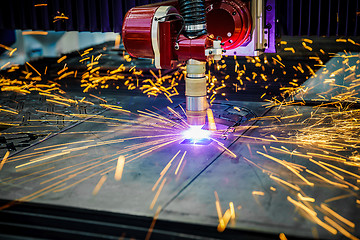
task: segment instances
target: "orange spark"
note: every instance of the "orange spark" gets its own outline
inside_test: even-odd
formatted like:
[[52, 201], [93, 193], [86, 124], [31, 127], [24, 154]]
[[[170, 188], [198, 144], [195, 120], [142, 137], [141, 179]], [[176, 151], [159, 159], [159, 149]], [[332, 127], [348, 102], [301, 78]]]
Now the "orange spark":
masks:
[[114, 178], [115, 178], [116, 181], [120, 181], [122, 177], [123, 170], [125, 163], [125, 157], [121, 155], [118, 158], [115, 174]]
[[151, 235], [156, 222], [156, 220], [157, 220], [161, 210], [161, 206], [160, 205], [157, 209], [151, 224], [147, 234], [145, 240], [150, 240]]
[[225, 229], [228, 223], [231, 218], [231, 213], [229, 208], [228, 211], [227, 209], [223, 217], [222, 218], [222, 222], [220, 223], [219, 224], [217, 228], [217, 229], [219, 232], [223, 232]]
[[150, 206], [151, 211], [152, 210], [157, 200], [164, 185], [166, 181], [166, 178], [164, 178], [157, 192], [156, 193]]
[[253, 191], [252, 194], [255, 195], [264, 196], [264, 192], [260, 191]]
[[209, 108], [208, 107], [207, 112], [208, 122], [210, 132], [211, 131], [216, 131], [216, 126], [212, 110]]
[[287, 239], [284, 233], [280, 233], [279, 235], [279, 239], [282, 240], [287, 240]]
[[66, 55], [62, 57], [57, 60], [57, 63], [60, 63], [68, 57]]
[[229, 207], [231, 216], [231, 220], [232, 218], [234, 221], [235, 217], [235, 213], [234, 204], [233, 202], [229, 202]]
[[48, 35], [48, 32], [44, 31], [25, 31], [21, 33], [23, 34], [21, 35]]
[[271, 178], [279, 182], [284, 184], [285, 185], [297, 191], [300, 191], [300, 188], [297, 186], [283, 180], [279, 178], [272, 175], [270, 175], [270, 179]]
[[66, 14], [62, 13], [59, 15], [54, 17], [54, 22], [53, 20], [54, 23], [60, 20], [66, 20], [70, 19], [66, 16], [64, 15]]
[[184, 158], [187, 152], [188, 151], [185, 151], [176, 169], [175, 174], [176, 176], [178, 172]]
[[346, 219], [331, 209], [326, 205], [322, 203], [321, 205], [321, 209], [322, 208], [338, 219], [348, 225], [349, 227], [354, 228], [355, 228], [355, 224], [352, 222]]
[[46, 101], [58, 104], [63, 105], [68, 107], [72, 106], [70, 105], [69, 104], [57, 101], [56, 100], [46, 99]]
[[97, 195], [105, 181], [107, 180], [107, 176], [105, 175], [103, 175], [95, 187], [92, 193], [93, 195]]
[[41, 73], [36, 69], [28, 62], [25, 63], [32, 68], [40, 77], [41, 75]]
[[348, 238], [352, 240], [358, 240], [360, 239], [356, 237], [351, 234], [347, 231], [334, 221], [329, 218], [330, 217], [324, 216], [324, 220], [326, 221], [335, 228], [341, 233]]
[[214, 194], [216, 199], [215, 203], [218, 217], [219, 221], [219, 224], [218, 229], [220, 225], [221, 229], [225, 229], [225, 226], [222, 214], [222, 212], [219, 199], [218, 195], [216, 191], [214, 191]]
[[325, 165], [327, 166], [343, 172], [348, 174], [349, 175], [353, 176], [359, 179], [360, 179], [360, 176], [351, 172], [348, 171], [335, 166], [321, 161], [319, 161], [320, 164]]
[[0, 171], [3, 167], [3, 166], [8, 158], [10, 154], [10, 151], [7, 151], [4, 156], [0, 164]]
[[114, 48], [117, 49], [119, 49], [120, 44], [121, 40], [121, 35], [120, 34], [116, 36], [115, 44]]
[[313, 210], [309, 208], [305, 205], [304, 204], [293, 199], [289, 196], [288, 195], [287, 200], [297, 207], [299, 207], [300, 208], [306, 212], [311, 216], [317, 217], [317, 213]]

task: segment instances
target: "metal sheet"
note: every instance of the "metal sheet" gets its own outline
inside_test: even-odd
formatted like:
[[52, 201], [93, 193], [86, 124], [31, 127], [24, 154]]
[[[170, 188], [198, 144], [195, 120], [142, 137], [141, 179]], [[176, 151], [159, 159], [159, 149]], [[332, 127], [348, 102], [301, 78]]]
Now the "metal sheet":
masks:
[[[319, 121], [320, 116], [339, 114], [335, 108], [320, 108], [287, 106], [280, 109], [275, 108], [267, 114], [268, 118], [263, 118], [249, 131], [228, 148], [238, 156], [234, 159], [223, 154], [191, 184], [184, 189], [166, 208], [159, 218], [175, 220], [179, 219], [190, 222], [218, 226], [219, 222], [215, 201], [214, 190], [218, 193], [223, 215], [229, 207], [229, 202], [233, 202], [235, 206], [235, 220], [230, 221], [228, 228], [276, 233], [284, 232], [288, 236], [327, 239], [339, 239], [340, 232], [335, 236], [319, 225], [319, 221], [334, 228], [326, 219], [331, 218], [357, 237], [360, 233], [358, 228], [351, 228], [337, 219], [325, 209], [329, 208], [354, 224], [359, 225], [359, 208], [356, 204], [358, 193], [358, 178], [328, 166], [343, 177], [350, 185], [340, 180], [327, 170], [311, 161], [324, 162], [355, 174], [360, 174], [358, 168], [348, 166], [349, 163], [357, 163], [348, 158], [357, 147], [334, 150], [330, 147], [338, 146], [339, 142], [344, 143], [344, 139], [332, 139], [331, 129], [335, 125], [331, 121], [326, 124]], [[309, 185], [282, 164], [286, 162], [289, 166], [297, 167], [298, 173], [314, 185]], [[307, 212], [294, 205], [291, 201], [304, 205], [311, 210]], [[297, 191], [278, 180], [278, 178], [299, 188]], [[327, 182], [311, 173], [312, 172], [333, 182]], [[337, 159], [346, 159], [347, 164]], [[337, 185], [333, 183], [344, 184], [348, 186]], [[308, 214], [315, 213], [316, 218]], [[304, 200], [300, 195], [309, 198]], [[327, 132], [331, 134], [321, 136]], [[272, 159], [278, 159], [278, 163]]]
[[[2, 185], [0, 192], [2, 198], [13, 200], [20, 200], [59, 205], [110, 211], [145, 216], [152, 216], [159, 205], [163, 206], [173, 198], [214, 160], [225, 150], [221, 145], [228, 146], [234, 141], [235, 137], [230, 135], [226, 140], [215, 137], [213, 142], [208, 145], [194, 145], [180, 144], [183, 139], [181, 135], [182, 129], [177, 129], [178, 125], [171, 122], [166, 123], [162, 121], [121, 111], [110, 110], [100, 115], [96, 115], [82, 123], [66, 130], [36, 145], [9, 159], [2, 171], [1, 177]], [[119, 97], [119, 102], [126, 109], [130, 109], [133, 113], [140, 109], [152, 109], [166, 116], [164, 105], [164, 99], [150, 100], [145, 97]], [[113, 177], [119, 155], [125, 156], [126, 162], [121, 181], [116, 181]], [[240, 107], [249, 106], [260, 115], [266, 110], [258, 103], [228, 102], [228, 106], [235, 104]], [[97, 195], [93, 195], [94, 188], [99, 182], [103, 173], [108, 177]], [[173, 161], [163, 178], [157, 183], [157, 188], [151, 191], [169, 162], [178, 153], [177, 157]], [[164, 143], [163, 147], [149, 151], [150, 148]], [[175, 172], [186, 150], [186, 154], [175, 176]], [[180, 137], [171, 143], [166, 142], [176, 136]], [[161, 193], [157, 191], [163, 182], [163, 187]], [[157, 193], [160, 195], [157, 201], [153, 199]], [[244, 124], [242, 131], [248, 129]], [[150, 209], [153, 200], [154, 206]]]

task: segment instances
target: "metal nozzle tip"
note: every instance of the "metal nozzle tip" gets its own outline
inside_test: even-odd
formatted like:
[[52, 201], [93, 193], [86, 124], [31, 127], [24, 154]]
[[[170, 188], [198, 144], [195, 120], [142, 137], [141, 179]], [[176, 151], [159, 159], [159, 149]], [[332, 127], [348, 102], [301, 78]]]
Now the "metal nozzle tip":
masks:
[[205, 113], [202, 111], [187, 111], [187, 123], [191, 126], [201, 126], [205, 125], [206, 113], [205, 111]]

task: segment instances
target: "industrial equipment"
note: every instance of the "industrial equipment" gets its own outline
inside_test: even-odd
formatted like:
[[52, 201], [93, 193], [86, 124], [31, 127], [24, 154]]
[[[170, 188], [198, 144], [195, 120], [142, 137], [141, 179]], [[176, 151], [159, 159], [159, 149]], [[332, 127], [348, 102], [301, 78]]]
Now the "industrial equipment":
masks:
[[[171, 1], [132, 8], [125, 16], [123, 27], [123, 42], [128, 53], [134, 57], [154, 58], [156, 68], [170, 68], [177, 66], [177, 62], [186, 62], [186, 71], [185, 88], [187, 121], [189, 125], [204, 125], [208, 106], [206, 95], [206, 61], [219, 61], [223, 54], [241, 56], [257, 56], [269, 49], [267, 52], [275, 52], [275, 46], [274, 29], [271, 30], [271, 25], [265, 25], [266, 10], [274, 11], [274, 6], [269, 5], [265, 6], [265, 1], [219, 0], [180, 0], [178, 1]], [[273, 13], [271, 18], [276, 18]]]

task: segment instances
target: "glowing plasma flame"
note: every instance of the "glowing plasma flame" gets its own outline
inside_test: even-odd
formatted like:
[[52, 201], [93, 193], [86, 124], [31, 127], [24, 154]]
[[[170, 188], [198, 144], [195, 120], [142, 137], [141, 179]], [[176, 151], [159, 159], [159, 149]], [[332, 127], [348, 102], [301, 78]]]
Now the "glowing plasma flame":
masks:
[[210, 135], [210, 131], [204, 130], [200, 128], [202, 128], [201, 124], [200, 126], [195, 125], [197, 126], [189, 126], [191, 127], [182, 133], [184, 138], [186, 139], [199, 140], [204, 139], [208, 139]]

